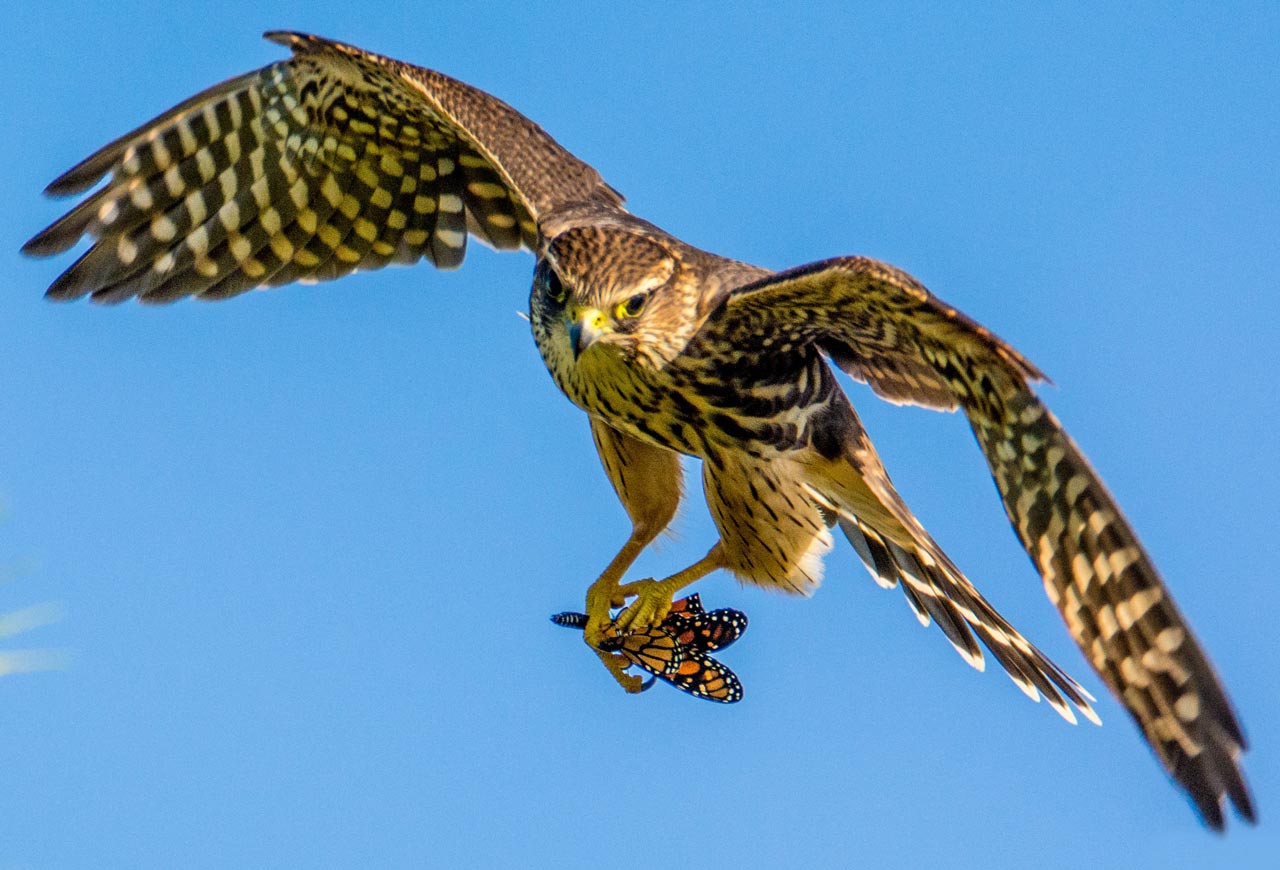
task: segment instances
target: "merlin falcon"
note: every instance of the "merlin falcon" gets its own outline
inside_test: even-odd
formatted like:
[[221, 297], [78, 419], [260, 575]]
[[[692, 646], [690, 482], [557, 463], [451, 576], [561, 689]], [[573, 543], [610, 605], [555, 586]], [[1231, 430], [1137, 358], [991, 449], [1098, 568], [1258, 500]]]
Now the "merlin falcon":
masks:
[[[1008, 517], [1075, 641], [1210, 827], [1222, 829], [1224, 800], [1249, 822], [1256, 816], [1239, 762], [1246, 740], [1221, 683], [1137, 537], [1097, 474], [1032, 388], [1044, 375], [1017, 351], [894, 267], [863, 257], [842, 257], [776, 272], [700, 251], [626, 211], [622, 196], [532, 122], [498, 99], [439, 73], [310, 35], [272, 31], [266, 38], [292, 49], [292, 57], [215, 85], [102, 148], [49, 185], [47, 194], [88, 196], [23, 247], [37, 257], [65, 252], [86, 235], [92, 244], [47, 290], [52, 299], [168, 303], [186, 297], [217, 301], [257, 288], [334, 279], [355, 271], [427, 259], [442, 269], [461, 265], [470, 235], [497, 249], [528, 248], [537, 256], [528, 310], [534, 339], [555, 384], [586, 413], [603, 467], [632, 523], [630, 537], [586, 592], [585, 638], [624, 688], [638, 687], [607, 638], [661, 624], [676, 593], [718, 568], [763, 587], [807, 595], [818, 585], [834, 529], [843, 533], [879, 585], [900, 588], [921, 624], [936, 623], [965, 661], [982, 669], [985, 649], [1028, 696], [1046, 699], [1064, 718], [1098, 720], [1087, 692], [1003, 619], [933, 539], [899, 496], [832, 369], [840, 369], [890, 402], [965, 413], [991, 471]], [[632, 561], [671, 523], [682, 494], [681, 455], [700, 458], [705, 497], [720, 536], [704, 557], [667, 578], [623, 582]]]

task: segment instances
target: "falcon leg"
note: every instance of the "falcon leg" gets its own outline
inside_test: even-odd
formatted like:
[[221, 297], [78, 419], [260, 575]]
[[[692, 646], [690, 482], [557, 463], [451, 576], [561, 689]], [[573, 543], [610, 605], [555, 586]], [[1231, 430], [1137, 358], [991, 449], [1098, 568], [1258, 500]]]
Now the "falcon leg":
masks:
[[656, 537], [657, 532], [651, 532], [636, 526], [627, 542], [596, 581], [587, 589], [586, 602], [587, 623], [584, 630], [584, 641], [595, 649], [606, 635], [606, 630], [612, 628], [611, 608], [622, 606], [626, 601], [619, 581], [644, 548]]
[[584, 639], [617, 682], [628, 692], [640, 692], [643, 683], [639, 676], [623, 673], [630, 661], [620, 653], [598, 649], [605, 637], [618, 634], [611, 615], [612, 608], [622, 606], [628, 598], [620, 581], [636, 558], [671, 522], [680, 501], [682, 475], [678, 455], [671, 451], [636, 439], [593, 417], [591, 421], [591, 432], [603, 467], [632, 522], [632, 532], [626, 543], [587, 591]]
[[[608, 632], [613, 632], [611, 608], [623, 606], [626, 598], [619, 583], [636, 558], [671, 522], [680, 501], [682, 475], [678, 455], [671, 451], [643, 442], [613, 428], [599, 419], [591, 418], [591, 432], [603, 467], [632, 522], [632, 532], [626, 543], [587, 591], [584, 639], [589, 646], [597, 648]], [[618, 675], [614, 667], [610, 666], [611, 673]]]
[[727, 566], [722, 544], [718, 542], [703, 558], [686, 568], [662, 580], [646, 579], [627, 584], [618, 589], [625, 598], [635, 596], [636, 600], [620, 614], [615, 622], [617, 629], [623, 632], [635, 629], [641, 629], [660, 623], [669, 613], [675, 594], [710, 573]]
[[596, 581], [588, 589], [586, 600], [587, 622], [584, 631], [584, 639], [611, 675], [627, 693], [638, 693], [644, 689], [641, 676], [625, 673], [631, 662], [620, 653], [598, 649], [605, 637], [617, 633], [611, 617], [611, 608], [625, 604], [625, 595], [619, 581], [638, 555], [658, 534], [637, 526], [627, 542]]

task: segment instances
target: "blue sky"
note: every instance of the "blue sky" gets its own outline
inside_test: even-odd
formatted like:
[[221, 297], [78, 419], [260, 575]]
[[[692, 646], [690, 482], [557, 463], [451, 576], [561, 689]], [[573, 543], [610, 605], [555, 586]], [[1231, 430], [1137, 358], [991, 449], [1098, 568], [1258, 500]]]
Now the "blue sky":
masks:
[[[62, 620], [0, 640], [0, 650], [65, 650], [63, 668], [0, 678], [0, 868], [156, 867], [717, 866], [1260, 867], [1280, 851], [1271, 817], [1279, 801], [1275, 546], [1280, 244], [1280, 13], [1267, 4], [1195, 7], [865, 6], [664, 5], [575, 11], [534, 4], [487, 5], [483, 17], [461, 4], [241, 4], [184, 19], [171, 3], [116, 2], [12, 9], [4, 72], [0, 311], [0, 613], [53, 602]], [[1264, 825], [1205, 833], [1071, 643], [1009, 528], [963, 420], [885, 405], [849, 387], [901, 490], [951, 555], [1019, 628], [1100, 696], [1104, 728], [1070, 727], [994, 671], [977, 675], [838, 547], [824, 586], [811, 601], [771, 596], [717, 576], [700, 585], [708, 604], [747, 610], [751, 631], [725, 657], [747, 687], [742, 704], [720, 708], [660, 687], [636, 699], [620, 693], [576, 638], [545, 619], [571, 608], [626, 535], [627, 523], [595, 459], [585, 421], [547, 378], [522, 319], [533, 258], [474, 247], [462, 270], [397, 269], [205, 305], [50, 305], [41, 292], [72, 259], [23, 260], [17, 247], [62, 211], [39, 190], [88, 152], [202, 87], [282, 56], [260, 31], [306, 29], [440, 70], [491, 91], [531, 116], [626, 195], [632, 210], [699, 246], [774, 268], [855, 252], [896, 263], [1013, 343], [1055, 379], [1045, 394], [1125, 507], [1225, 678], [1255, 748], [1246, 761]], [[706, 550], [714, 534], [696, 485], [674, 538], [641, 561], [636, 576], [672, 571]]]

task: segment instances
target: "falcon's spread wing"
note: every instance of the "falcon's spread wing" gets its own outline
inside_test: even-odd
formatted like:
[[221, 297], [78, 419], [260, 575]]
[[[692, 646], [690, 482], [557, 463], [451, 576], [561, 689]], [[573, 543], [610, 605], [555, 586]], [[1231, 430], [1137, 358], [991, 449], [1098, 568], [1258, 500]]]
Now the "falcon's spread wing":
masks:
[[166, 302], [190, 295], [213, 300], [296, 280], [328, 280], [351, 272], [427, 258], [442, 269], [462, 262], [468, 232], [497, 248], [536, 247], [539, 219], [563, 204], [587, 203], [608, 208], [620, 206], [621, 197], [604, 183], [596, 171], [564, 150], [543, 130], [497, 98], [443, 75], [313, 36], [275, 31], [266, 37], [293, 49], [293, 57], [211, 87], [108, 145], [48, 185], [52, 195], [81, 194], [109, 173], [109, 182], [25, 245], [26, 254], [49, 255], [66, 250], [87, 233], [96, 243], [49, 288], [50, 297], [115, 302], [135, 296], [146, 302]]
[[1123, 514], [1083, 455], [1028, 385], [1044, 376], [1003, 341], [934, 297], [906, 273], [866, 258], [841, 258], [780, 273], [731, 291], [702, 327], [710, 340], [755, 348], [766, 358], [809, 343], [817, 346], [848, 373], [891, 401], [947, 410], [963, 407], [986, 457], [1014, 529], [1044, 579], [1045, 588], [1086, 657], [1131, 714], [1165, 767], [1188, 792], [1211, 827], [1222, 828], [1221, 798], [1228, 796], [1242, 816], [1253, 821], [1253, 805], [1238, 762], [1246, 741], [1219, 680]]

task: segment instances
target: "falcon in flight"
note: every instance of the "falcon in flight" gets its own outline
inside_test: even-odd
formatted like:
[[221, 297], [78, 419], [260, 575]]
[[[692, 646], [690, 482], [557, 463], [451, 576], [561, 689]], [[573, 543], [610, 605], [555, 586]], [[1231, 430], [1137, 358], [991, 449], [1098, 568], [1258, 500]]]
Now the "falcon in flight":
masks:
[[[923, 527], [898, 494], [832, 369], [837, 367], [891, 402], [965, 413], [989, 465], [1009, 519], [1077, 644], [1211, 828], [1222, 829], [1225, 798], [1250, 822], [1255, 814], [1239, 761], [1246, 742], [1224, 689], [1137, 537], [1095, 471], [1031, 387], [1045, 376], [1018, 352], [896, 268], [864, 257], [841, 257], [777, 273], [696, 249], [625, 210], [622, 196], [525, 116], [484, 92], [438, 73], [313, 36], [275, 31], [266, 38], [291, 48], [293, 57], [215, 85], [106, 146], [48, 185], [49, 195], [81, 194], [109, 180], [23, 247], [31, 255], [61, 254], [87, 235], [92, 245], [47, 290], [53, 299], [166, 303], [190, 296], [211, 300], [296, 281], [318, 281], [424, 258], [445, 269], [461, 265], [469, 234], [498, 249], [529, 248], [537, 257], [529, 303], [533, 337], [555, 384], [586, 413], [602, 464], [633, 524], [631, 535], [586, 593], [585, 638], [625, 688], [638, 688], [607, 638], [661, 624], [676, 593], [718, 568], [760, 586], [808, 595], [818, 584], [834, 528], [843, 533], [880, 586], [901, 588], [921, 624], [936, 623], [965, 660], [981, 669], [986, 649], [1028, 696], [1043, 697], [1071, 722], [1077, 712], [1096, 722], [1089, 694], [1001, 617]], [[627, 568], [673, 519], [682, 491], [681, 454], [702, 459], [703, 489], [720, 537], [703, 558], [663, 579], [623, 583]]]

